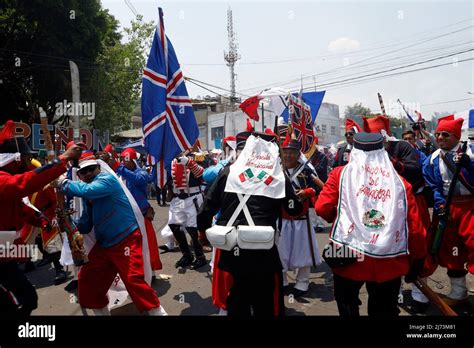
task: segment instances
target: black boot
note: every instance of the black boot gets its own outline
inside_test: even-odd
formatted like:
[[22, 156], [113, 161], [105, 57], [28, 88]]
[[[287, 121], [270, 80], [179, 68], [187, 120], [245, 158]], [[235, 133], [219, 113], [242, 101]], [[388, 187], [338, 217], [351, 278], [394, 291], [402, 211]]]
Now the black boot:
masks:
[[177, 262], [176, 261], [175, 268], [184, 267], [182, 268], [192, 265], [194, 261], [194, 258], [191, 253], [187, 255], [183, 255]]
[[190, 236], [191, 236], [194, 252], [197, 259], [204, 259], [205, 261], [205, 255], [204, 255], [202, 246], [199, 240], [198, 233], [198, 229], [195, 227], [187, 227], [186, 229]]
[[184, 231], [181, 230], [180, 225], [170, 224], [169, 226], [176, 240], [183, 255], [190, 255], [191, 253]]
[[62, 265], [61, 265], [59, 261], [60, 259], [60, 252], [57, 252], [50, 254], [50, 258], [51, 258], [55, 268], [56, 274], [54, 281], [54, 284], [57, 285], [64, 283], [67, 279], [67, 274], [64, 270]]

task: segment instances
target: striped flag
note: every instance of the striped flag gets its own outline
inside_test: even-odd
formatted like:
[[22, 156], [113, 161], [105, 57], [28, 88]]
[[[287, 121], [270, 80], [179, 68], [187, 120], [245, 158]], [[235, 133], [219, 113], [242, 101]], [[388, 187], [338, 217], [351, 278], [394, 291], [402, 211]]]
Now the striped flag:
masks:
[[266, 185], [268, 185], [273, 181], [273, 177], [266, 172], [267, 171], [262, 170], [257, 177], [258, 179], [263, 181]]
[[247, 169], [239, 175], [239, 178], [241, 182], [245, 182], [245, 181], [253, 178], [254, 176], [254, 175], [253, 171], [249, 168]]
[[171, 169], [171, 160], [180, 153], [191, 148], [199, 136], [199, 130], [177, 57], [171, 42], [165, 34], [162, 9], [159, 7], [159, 19], [154, 36], [152, 45], [146, 66], [143, 73], [141, 108], [145, 150], [153, 157], [153, 161], [157, 166], [157, 185], [163, 187], [166, 182], [166, 178]]

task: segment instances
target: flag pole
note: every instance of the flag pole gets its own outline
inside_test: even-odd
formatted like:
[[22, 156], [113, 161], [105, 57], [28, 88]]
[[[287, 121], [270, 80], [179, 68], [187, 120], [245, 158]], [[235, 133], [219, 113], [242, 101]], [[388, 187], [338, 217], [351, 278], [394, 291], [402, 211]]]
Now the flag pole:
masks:
[[262, 118], [261, 122], [262, 120], [262, 132], [264, 132], [264, 105], [262, 102], [261, 106]]

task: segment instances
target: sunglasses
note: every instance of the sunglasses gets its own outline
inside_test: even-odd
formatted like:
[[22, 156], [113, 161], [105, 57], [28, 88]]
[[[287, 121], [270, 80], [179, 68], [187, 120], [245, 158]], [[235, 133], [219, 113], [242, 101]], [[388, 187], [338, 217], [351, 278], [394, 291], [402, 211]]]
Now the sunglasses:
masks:
[[441, 137], [439, 136], [446, 138], [450, 137], [452, 134], [448, 132], [442, 131], [444, 132], [436, 132], [435, 135], [437, 137]]
[[345, 133], [346, 138], [347, 137], [350, 136], [354, 136], [354, 133], [350, 132], [349, 132]]
[[91, 166], [90, 166], [80, 169], [78, 172], [78, 174], [83, 175], [87, 174], [87, 173], [95, 171], [95, 169], [98, 167], [95, 165]]

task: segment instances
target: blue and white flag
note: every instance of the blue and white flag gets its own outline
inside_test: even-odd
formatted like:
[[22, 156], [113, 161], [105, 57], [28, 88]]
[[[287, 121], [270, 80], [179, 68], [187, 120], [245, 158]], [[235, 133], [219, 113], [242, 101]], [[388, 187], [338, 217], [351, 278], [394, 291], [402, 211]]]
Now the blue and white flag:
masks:
[[[289, 110], [288, 109], [288, 92], [280, 88], [273, 88], [261, 92], [259, 96], [269, 99], [269, 104], [268, 109], [276, 115], [283, 117], [284, 121], [288, 123]], [[313, 124], [315, 120], [323, 100], [325, 94], [325, 90], [320, 92], [302, 92], [302, 98], [305, 104], [306, 104], [310, 107]], [[291, 94], [296, 97], [300, 97], [298, 93]]]
[[152, 155], [157, 166], [157, 184], [162, 188], [166, 182], [166, 172], [170, 172], [172, 159], [180, 153], [191, 148], [199, 137], [199, 130], [177, 57], [171, 42], [165, 34], [162, 9], [159, 7], [159, 19], [154, 36], [146, 67], [143, 73], [141, 109], [144, 138], [144, 145], [147, 152]]

